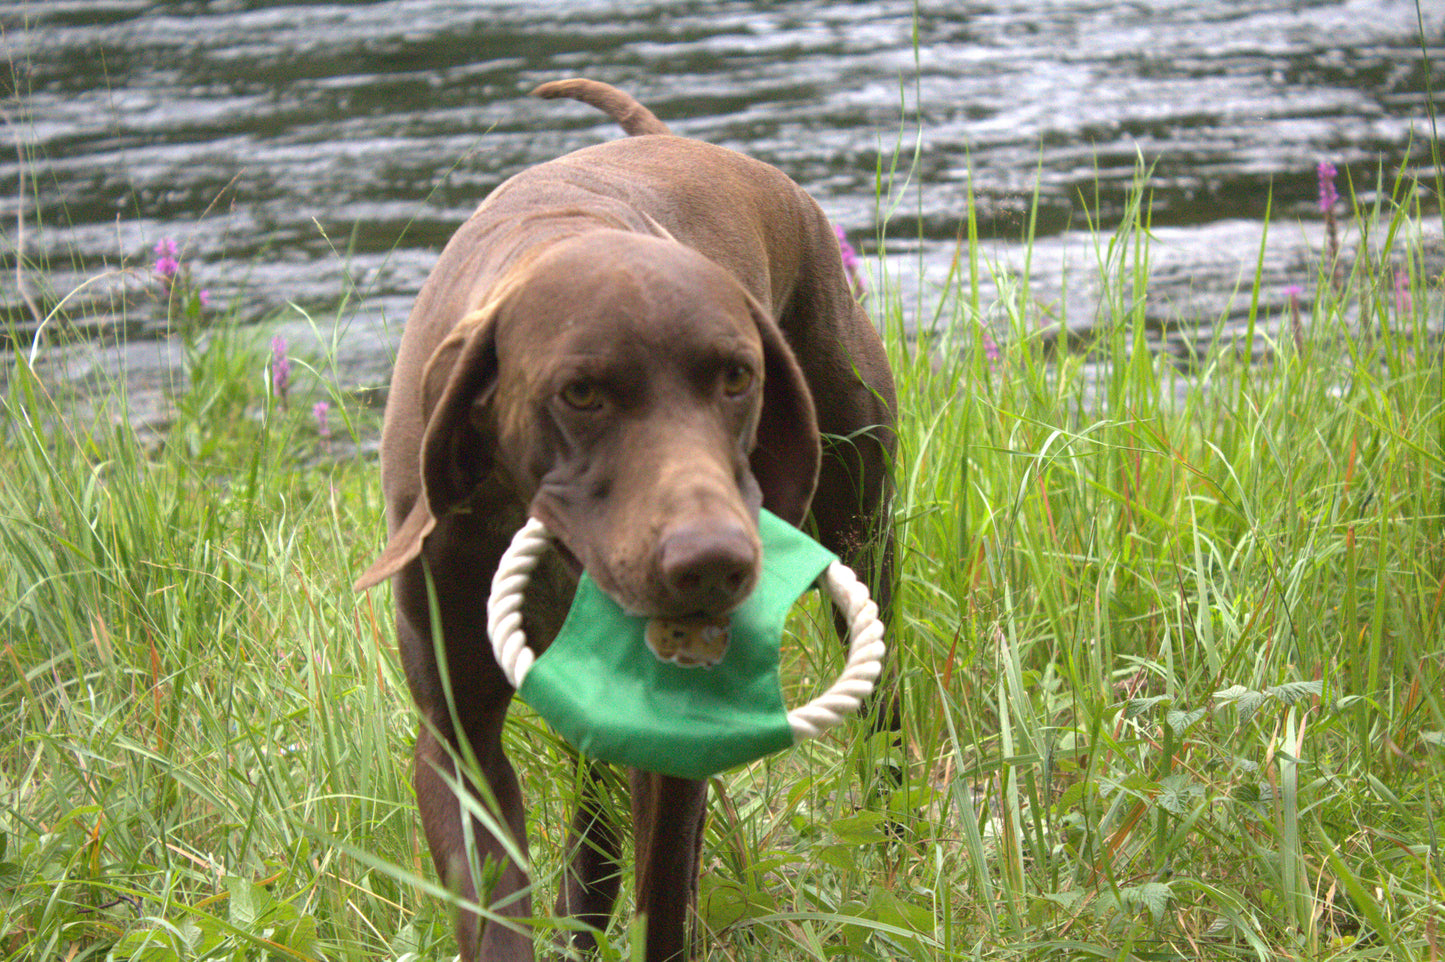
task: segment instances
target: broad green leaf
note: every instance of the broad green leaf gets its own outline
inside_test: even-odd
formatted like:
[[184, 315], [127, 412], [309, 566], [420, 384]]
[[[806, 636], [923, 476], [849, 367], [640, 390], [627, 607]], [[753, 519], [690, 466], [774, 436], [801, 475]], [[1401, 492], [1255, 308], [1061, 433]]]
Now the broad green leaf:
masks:
[[1161, 922], [1167, 912], [1168, 904], [1172, 897], [1172, 891], [1167, 884], [1158, 882], [1150, 882], [1139, 885], [1120, 889], [1120, 898], [1127, 904], [1144, 907], [1148, 910], [1156, 923]]
[[1172, 699], [1166, 695], [1130, 699], [1126, 704], [1124, 715], [1126, 719], [1132, 719], [1150, 711], [1161, 702], [1167, 702]]
[[1322, 694], [1323, 684], [1320, 680], [1290, 682], [1267, 689], [1265, 693], [1275, 697], [1288, 704], [1292, 704], [1300, 700], [1311, 697], [1317, 697]]
[[1156, 800], [1157, 804], [1172, 814], [1183, 815], [1193, 808], [1194, 802], [1204, 794], [1204, 787], [1185, 774], [1174, 774], [1163, 779], [1160, 785], [1161, 791]]
[[1195, 724], [1207, 714], [1207, 709], [1197, 709], [1190, 711], [1174, 709], [1166, 713], [1165, 722], [1176, 734], [1182, 734]]
[[887, 840], [882, 827], [885, 816], [878, 812], [864, 811], [855, 815], [835, 820], [832, 824], [832, 828], [839, 841], [856, 845], [873, 844]]

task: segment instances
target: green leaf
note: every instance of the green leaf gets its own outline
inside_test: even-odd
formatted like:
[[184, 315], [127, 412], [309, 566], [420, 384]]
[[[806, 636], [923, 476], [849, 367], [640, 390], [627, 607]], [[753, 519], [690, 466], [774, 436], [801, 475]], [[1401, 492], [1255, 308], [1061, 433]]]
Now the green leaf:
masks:
[[1150, 913], [1156, 923], [1161, 922], [1167, 912], [1168, 904], [1172, 897], [1172, 891], [1166, 883], [1150, 882], [1139, 885], [1119, 889], [1120, 899], [1127, 905], [1146, 908]]
[[1043, 892], [1039, 894], [1043, 900], [1055, 904], [1069, 912], [1073, 912], [1081, 901], [1084, 893], [1076, 890], [1068, 890], [1060, 892]]
[[922, 906], [905, 901], [883, 888], [875, 888], [870, 894], [868, 908], [866, 917], [878, 922], [932, 938], [934, 932], [935, 921], [931, 912]]
[[172, 933], [157, 927], [129, 931], [115, 944], [108, 956], [108, 960], [131, 962], [181, 962], [182, 956], [180, 947], [175, 944], [175, 939]]
[[730, 883], [722, 883], [710, 886], [704, 885], [699, 900], [699, 914], [711, 931], [720, 931], [735, 923], [746, 915], [748, 907], [748, 900], [740, 888]]
[[278, 926], [272, 936], [273, 941], [302, 955], [312, 955], [317, 941], [317, 923], [312, 916], [298, 914], [298, 918]]
[[1133, 698], [1126, 703], [1124, 715], [1126, 719], [1132, 719], [1148, 712], [1161, 702], [1170, 701], [1170, 696], [1163, 695], [1143, 698]]
[[1182, 734], [1204, 717], [1207, 713], [1207, 709], [1197, 709], [1190, 711], [1185, 711], [1177, 709], [1172, 709], [1165, 715], [1165, 724], [1177, 734]]
[[1250, 782], [1238, 785], [1231, 791], [1231, 797], [1238, 801], [1249, 803], [1256, 803], [1273, 801], [1275, 797], [1274, 790], [1266, 783], [1258, 783]]
[[854, 844], [836, 844], [823, 846], [815, 850], [817, 860], [823, 864], [843, 872], [849, 872], [857, 867], [858, 855], [858, 849]]
[[207, 915], [187, 917], [178, 927], [179, 931], [187, 946], [192, 957], [204, 958], [211, 954], [225, 941], [226, 935], [217, 919]]
[[1182, 815], [1193, 809], [1194, 801], [1204, 795], [1204, 787], [1184, 774], [1175, 774], [1167, 777], [1160, 782], [1161, 791], [1156, 800], [1158, 805], [1172, 814]]
[[1091, 792], [1093, 784], [1089, 782], [1079, 781], [1071, 784], [1060, 794], [1056, 807], [1060, 811], [1064, 811], [1079, 805], [1083, 803], [1085, 795]]
[[266, 889], [243, 878], [232, 876], [223, 881], [230, 893], [228, 918], [230, 922], [238, 928], [245, 930], [251, 930], [262, 924], [266, 915], [271, 908], [273, 899]]
[[1239, 713], [1239, 726], [1247, 725], [1257, 711], [1267, 702], [1269, 697], [1265, 693], [1249, 691], [1236, 702]]
[[886, 841], [886, 836], [882, 829], [884, 817], [881, 812], [865, 811], [852, 816], [838, 819], [833, 822], [832, 829], [840, 842], [856, 845], [868, 845]]
[[1290, 682], [1266, 689], [1266, 694], [1276, 697], [1288, 705], [1307, 698], [1321, 696], [1323, 688], [1323, 681], [1313, 680], [1311, 681], [1302, 681]]

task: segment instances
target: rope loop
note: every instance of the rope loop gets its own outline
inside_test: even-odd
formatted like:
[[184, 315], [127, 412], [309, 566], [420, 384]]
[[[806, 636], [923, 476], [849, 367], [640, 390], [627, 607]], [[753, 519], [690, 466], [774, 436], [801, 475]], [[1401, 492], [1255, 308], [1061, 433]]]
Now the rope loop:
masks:
[[[852, 569], [835, 560], [818, 579], [847, 621], [849, 641], [845, 666], [837, 679], [825, 692], [787, 714], [796, 742], [815, 737], [858, 710], [863, 700], [871, 693], [880, 674], [886, 647], [883, 639], [884, 629], [876, 604]], [[553, 537], [540, 521], [530, 517], [514, 537], [498, 566], [487, 605], [489, 635], [497, 663], [513, 688], [520, 688], [536, 657], [527, 645], [522, 626], [521, 607], [526, 586]]]

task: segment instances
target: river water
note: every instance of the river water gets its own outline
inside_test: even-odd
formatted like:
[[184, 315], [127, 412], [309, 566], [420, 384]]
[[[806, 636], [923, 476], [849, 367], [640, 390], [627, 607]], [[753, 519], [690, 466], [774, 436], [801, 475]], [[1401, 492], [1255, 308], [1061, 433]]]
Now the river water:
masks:
[[[344, 327], [337, 377], [349, 385], [382, 382], [408, 305], [446, 239], [487, 191], [520, 168], [619, 134], [588, 107], [526, 98], [533, 85], [570, 74], [606, 80], [631, 91], [680, 133], [738, 149], [779, 166], [806, 187], [874, 264], [924, 294], [948, 272], [972, 189], [980, 221], [982, 263], [1004, 274], [1023, 269], [1025, 216], [1037, 191], [1038, 218], [1030, 268], [1035, 295], [1065, 324], [1087, 328], [1096, 318], [1088, 283], [1064, 283], [1068, 272], [1092, 273], [1088, 218], [1113, 226], [1141, 159], [1151, 167], [1154, 238], [1150, 319], [1182, 336], [1238, 314], [1248, 305], [1230, 294], [1253, 274], [1267, 201], [1274, 203], [1264, 289], [1267, 301], [1291, 282], [1310, 288], [1321, 237], [1314, 168], [1326, 159], [1362, 189], [1428, 158], [1427, 86], [1445, 90], [1445, 2], [1430, 0], [982, 0], [837, 2], [558, 0], [546, 4], [500, 0], [38, 0], [0, 3], [7, 133], [0, 162], [0, 229], [5, 237], [0, 302], [18, 316], [16, 215], [23, 213], [27, 284], [43, 303], [82, 285], [75, 302], [124, 288], [127, 329], [143, 334], [158, 311], [143, 295], [156, 241], [174, 237], [196, 282], [253, 318], [303, 310], [328, 332]], [[880, 257], [878, 222], [886, 218], [886, 256]], [[1438, 249], [1438, 222], [1424, 242]]]

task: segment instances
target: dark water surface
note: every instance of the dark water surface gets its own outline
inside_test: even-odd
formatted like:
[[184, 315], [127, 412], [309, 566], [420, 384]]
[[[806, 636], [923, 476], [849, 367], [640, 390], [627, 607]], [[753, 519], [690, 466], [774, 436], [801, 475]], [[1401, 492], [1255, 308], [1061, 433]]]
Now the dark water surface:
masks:
[[[1362, 185], [1427, 154], [1426, 82], [1445, 89], [1445, 2], [1393, 0], [947, 0], [914, 3], [712, 0], [705, 2], [378, 0], [371, 2], [44, 0], [0, 4], [7, 69], [0, 209], [6, 251], [0, 301], [14, 305], [16, 198], [25, 194], [26, 256], [49, 266], [60, 292], [115, 267], [148, 268], [157, 239], [176, 237], [197, 280], [258, 318], [291, 302], [330, 326], [345, 293], [344, 379], [381, 380], [403, 318], [443, 242], [490, 189], [520, 168], [619, 134], [588, 107], [531, 100], [524, 93], [545, 80], [583, 74], [627, 88], [680, 133], [736, 148], [777, 165], [805, 186], [868, 255], [876, 252], [879, 171], [901, 145], [900, 171], [880, 211], [889, 215], [887, 264], [895, 274], [940, 282], [953, 255], [971, 184], [980, 213], [986, 263], [1017, 268], [1025, 213], [1037, 186], [1040, 217], [1032, 270], [1040, 297], [1056, 296], [1065, 271], [1092, 272], [1082, 197], [1099, 198], [1106, 228], [1117, 215], [1139, 157], [1150, 163], [1156, 235], [1151, 313], [1186, 328], [1224, 318], [1241, 271], [1253, 272], [1269, 190], [1274, 202], [1267, 287], [1309, 283], [1320, 240], [1314, 166], [1328, 159]], [[1086, 283], [1055, 308], [1074, 327], [1094, 320]], [[920, 135], [917, 169], [902, 183]], [[1428, 79], [1421, 24], [1435, 74]]]

